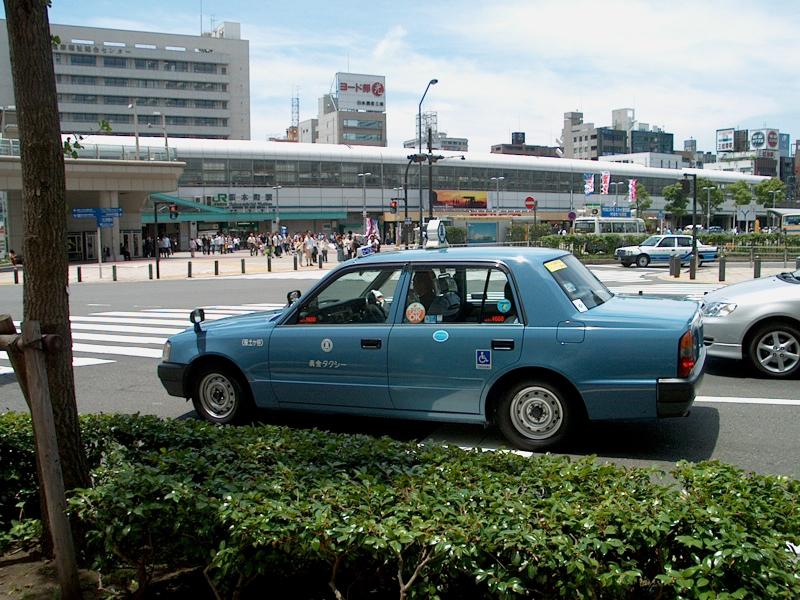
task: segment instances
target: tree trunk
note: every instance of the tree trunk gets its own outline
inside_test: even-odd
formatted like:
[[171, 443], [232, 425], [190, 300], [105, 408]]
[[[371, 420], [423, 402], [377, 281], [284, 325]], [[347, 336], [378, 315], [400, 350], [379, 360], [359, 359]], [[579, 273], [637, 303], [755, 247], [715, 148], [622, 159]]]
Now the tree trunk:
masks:
[[64, 481], [66, 489], [89, 486], [90, 482], [84, 449], [81, 442], [72, 369], [72, 341], [69, 317], [68, 274], [66, 234], [67, 210], [63, 153], [46, 0], [4, 0], [8, 31], [11, 65], [21, 146], [24, 230], [23, 254], [25, 261], [23, 297], [25, 320], [40, 321], [42, 333], [59, 335], [65, 340], [61, 350], [46, 353], [46, 366]]

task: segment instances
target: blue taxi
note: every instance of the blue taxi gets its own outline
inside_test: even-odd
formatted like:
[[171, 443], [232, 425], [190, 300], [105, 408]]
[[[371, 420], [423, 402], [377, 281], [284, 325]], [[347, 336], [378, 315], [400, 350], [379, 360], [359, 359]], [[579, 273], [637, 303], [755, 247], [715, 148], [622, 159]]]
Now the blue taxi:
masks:
[[243, 420], [254, 407], [497, 425], [512, 445], [527, 450], [543, 450], [564, 441], [581, 421], [673, 417], [687, 415], [703, 372], [705, 356], [701, 316], [697, 303], [664, 299], [614, 296], [576, 257], [559, 249], [484, 247], [382, 253], [341, 263], [305, 295], [295, 290], [286, 295], [289, 302], [283, 310], [205, 321], [202, 308], [191, 312], [193, 327], [168, 339], [157, 372], [168, 394], [191, 399], [198, 414], [208, 421], [225, 424]]

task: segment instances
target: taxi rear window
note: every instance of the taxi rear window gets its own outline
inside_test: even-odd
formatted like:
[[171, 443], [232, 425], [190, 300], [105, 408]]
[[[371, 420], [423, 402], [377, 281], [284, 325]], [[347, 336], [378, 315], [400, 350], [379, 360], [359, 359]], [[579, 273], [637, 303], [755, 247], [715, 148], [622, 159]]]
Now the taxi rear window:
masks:
[[584, 312], [604, 303], [614, 295], [603, 285], [603, 283], [573, 255], [565, 255], [561, 257], [544, 263], [544, 267], [556, 281], [572, 303], [579, 311]]

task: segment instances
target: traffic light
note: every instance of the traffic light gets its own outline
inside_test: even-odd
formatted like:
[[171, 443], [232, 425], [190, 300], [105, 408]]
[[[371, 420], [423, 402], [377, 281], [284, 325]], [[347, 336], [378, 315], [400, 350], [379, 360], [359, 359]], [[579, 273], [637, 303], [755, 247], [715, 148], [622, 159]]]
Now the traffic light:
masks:
[[398, 205], [398, 201], [393, 199], [390, 202], [390, 209], [392, 214], [396, 214], [397, 212]]
[[178, 207], [176, 204], [170, 204], [169, 209], [169, 218], [172, 219], [177, 219], [179, 214]]

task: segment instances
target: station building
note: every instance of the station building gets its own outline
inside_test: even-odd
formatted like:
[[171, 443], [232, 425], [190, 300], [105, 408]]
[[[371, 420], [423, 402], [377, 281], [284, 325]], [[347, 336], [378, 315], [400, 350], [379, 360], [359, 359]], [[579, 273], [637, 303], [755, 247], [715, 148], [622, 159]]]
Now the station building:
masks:
[[[382, 234], [394, 240], [402, 239], [402, 227], [415, 228], [420, 221], [420, 198], [424, 220], [429, 216], [428, 164], [422, 166], [422, 189], [418, 186], [420, 164], [410, 162], [407, 149], [237, 140], [171, 139], [168, 153], [162, 140], [140, 140], [140, 160], [135, 160], [135, 139], [112, 136], [88, 136], [83, 140], [78, 159], [67, 159], [68, 202], [72, 208], [123, 206], [124, 216], [110, 233], [115, 249], [126, 234], [140, 244], [142, 236], [154, 236], [158, 210], [158, 233], [176, 237], [180, 248], [187, 248], [189, 239], [206, 231], [270, 232], [279, 225], [290, 233], [308, 230], [316, 232], [364, 232], [363, 213], [376, 222]], [[635, 179], [649, 191], [654, 203], [646, 216], [654, 219], [664, 207], [663, 188], [678, 181], [685, 173], [695, 173], [722, 185], [741, 180], [754, 184], [765, 178], [747, 174], [709, 170], [652, 168], [635, 164], [470, 152], [463, 154], [440, 151], [441, 158], [431, 166], [433, 214], [452, 223], [504, 223], [524, 221], [567, 223], [571, 214], [586, 214], [587, 207], [606, 206], [631, 207], [625, 196], [628, 179]], [[0, 139], [0, 168], [10, 174], [4, 179], [0, 171], [0, 192], [7, 192], [11, 246], [21, 243], [21, 193], [14, 187], [13, 168], [19, 169], [18, 141]], [[72, 218], [67, 223], [75, 244], [74, 260], [90, 260], [86, 240], [95, 234], [93, 225]], [[615, 194], [584, 194], [586, 174], [592, 174], [598, 192], [602, 173], [609, 173]], [[104, 168], [130, 173], [128, 187], [114, 191], [100, 171]], [[77, 190], [70, 174], [85, 164], [98, 171], [90, 183]], [[166, 206], [152, 201], [178, 204], [178, 219], [168, 219]], [[727, 203], [718, 213], [735, 215], [734, 205]], [[536, 212], [526, 209], [526, 198], [536, 198]], [[128, 246], [134, 256], [141, 255], [141, 247]], [[405, 215], [404, 184], [407, 188], [408, 219]], [[170, 177], [150, 178], [149, 173], [167, 173]], [[396, 213], [390, 209], [394, 200], [397, 204]]]

